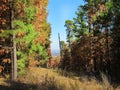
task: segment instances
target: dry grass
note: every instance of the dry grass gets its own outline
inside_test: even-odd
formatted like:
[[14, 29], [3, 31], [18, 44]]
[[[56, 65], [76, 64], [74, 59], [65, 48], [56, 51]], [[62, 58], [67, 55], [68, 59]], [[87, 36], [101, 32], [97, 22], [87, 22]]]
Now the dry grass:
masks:
[[[27, 74], [18, 78], [18, 83], [12, 84], [12, 87], [14, 87], [14, 89], [13, 88], [9, 89], [1, 89], [0, 87], [0, 90], [114, 90], [109, 83], [106, 77], [103, 74], [103, 78], [104, 80], [102, 84], [101, 84], [94, 79], [93, 79], [90, 81], [88, 81], [88, 80], [84, 78], [84, 81], [80, 81], [80, 78], [78, 77], [71, 78], [62, 76], [56, 72], [53, 72], [53, 70], [42, 68], [30, 68], [30, 69]], [[116, 90], [119, 90], [120, 90], [120, 87], [116, 88]], [[23, 83], [20, 86], [19, 83]], [[19, 88], [22, 87], [21, 89]]]
[[48, 87], [45, 90], [109, 90], [108, 88], [106, 89], [106, 86], [104, 86], [108, 84], [106, 84], [107, 80], [104, 84], [104, 85], [103, 85], [99, 83], [94, 79], [90, 81], [87, 80], [87, 78], [84, 82], [79, 80], [79, 77], [78, 79], [74, 79], [58, 75], [58, 73], [54, 72], [53, 71], [49, 69], [48, 71], [48, 69], [40, 68], [31, 68], [31, 69], [25, 77], [20, 78], [20, 81], [26, 83], [37, 85], [38, 87], [38, 90], [40, 90], [39, 88], [41, 88], [41, 86]]

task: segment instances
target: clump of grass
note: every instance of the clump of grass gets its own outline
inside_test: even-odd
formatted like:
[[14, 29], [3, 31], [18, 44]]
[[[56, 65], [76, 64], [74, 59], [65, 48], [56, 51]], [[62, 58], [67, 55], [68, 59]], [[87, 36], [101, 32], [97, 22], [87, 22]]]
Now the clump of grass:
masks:
[[105, 89], [106, 90], [113, 90], [113, 88], [109, 81], [110, 81], [106, 75], [102, 73], [101, 74], [102, 80], [102, 84]]

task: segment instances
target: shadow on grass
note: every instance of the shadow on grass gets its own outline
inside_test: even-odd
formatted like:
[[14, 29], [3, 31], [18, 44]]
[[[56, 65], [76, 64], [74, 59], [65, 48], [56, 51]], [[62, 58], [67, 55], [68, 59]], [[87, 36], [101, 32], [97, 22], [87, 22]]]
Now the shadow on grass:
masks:
[[37, 84], [39, 85], [29, 84], [18, 82], [9, 81], [5, 81], [4, 82], [8, 84], [6, 85], [7, 84], [3, 85], [5, 84], [1, 85], [0, 86], [0, 90], [59, 90], [53, 85], [48, 85], [50, 86], [43, 85]]
[[[8, 85], [3, 85], [5, 84], [1, 85], [0, 86], [0, 90], [37, 90], [37, 85], [26, 84], [24, 83], [19, 82], [5, 81]], [[40, 88], [39, 90], [41, 90]]]

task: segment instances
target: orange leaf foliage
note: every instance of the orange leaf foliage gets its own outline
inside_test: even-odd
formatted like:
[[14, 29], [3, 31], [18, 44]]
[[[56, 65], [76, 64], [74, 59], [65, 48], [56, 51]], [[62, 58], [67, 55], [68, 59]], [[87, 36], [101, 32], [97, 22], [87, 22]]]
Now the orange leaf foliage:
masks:
[[40, 32], [40, 35], [35, 39], [35, 43], [39, 43], [43, 45], [45, 45], [47, 41], [47, 38], [50, 36], [47, 34], [51, 33], [45, 30], [48, 30], [47, 27], [48, 29], [47, 24], [49, 23], [44, 23], [48, 21], [46, 20], [47, 18], [46, 5], [47, 7], [48, 1], [49, 0], [34, 0], [34, 4], [36, 9], [38, 10], [35, 16], [35, 21], [33, 22], [35, 29], [36, 30]]

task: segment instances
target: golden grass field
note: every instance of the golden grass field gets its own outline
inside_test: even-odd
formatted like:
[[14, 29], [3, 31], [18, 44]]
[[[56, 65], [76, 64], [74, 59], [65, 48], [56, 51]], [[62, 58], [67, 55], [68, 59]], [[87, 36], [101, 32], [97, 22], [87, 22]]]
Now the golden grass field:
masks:
[[18, 77], [18, 80], [15, 82], [10, 81], [2, 78], [0, 80], [0, 90], [120, 90], [120, 87], [114, 88], [110, 85], [106, 77], [104, 75], [104, 78], [103, 83], [99, 83], [97, 80], [93, 79], [90, 81], [85, 78], [84, 78], [81, 82], [80, 77], [67, 77], [63, 76], [51, 69], [41, 68], [37, 68], [33, 67], [35, 68], [30, 68], [27, 72], [27, 74], [22, 76]]

